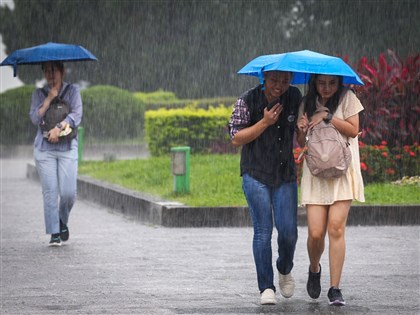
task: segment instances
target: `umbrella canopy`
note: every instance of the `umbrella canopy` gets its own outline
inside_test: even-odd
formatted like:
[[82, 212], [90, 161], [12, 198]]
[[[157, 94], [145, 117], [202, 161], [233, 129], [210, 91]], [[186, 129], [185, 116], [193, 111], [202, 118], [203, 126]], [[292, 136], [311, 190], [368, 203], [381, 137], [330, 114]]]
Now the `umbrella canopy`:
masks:
[[240, 70], [239, 69], [238, 74], [242, 74], [259, 77], [261, 83], [263, 83], [263, 73], [267, 71], [272, 71], [276, 70], [281, 71], [289, 71], [294, 73], [292, 84], [306, 84], [309, 80], [310, 74], [338, 75], [343, 77], [343, 83], [348, 84], [365, 85], [355, 71], [353, 71], [351, 67], [340, 58], [322, 54], [308, 50], [276, 54], [259, 56], [251, 61]]
[[41, 45], [14, 51], [11, 55], [4, 59], [0, 66], [4, 66], [8, 65], [13, 66], [15, 77], [17, 73], [17, 65], [39, 64], [44, 62], [53, 61], [80, 61], [93, 60], [97, 61], [97, 58], [93, 54], [83, 47], [78, 45], [56, 43], [51, 42]]

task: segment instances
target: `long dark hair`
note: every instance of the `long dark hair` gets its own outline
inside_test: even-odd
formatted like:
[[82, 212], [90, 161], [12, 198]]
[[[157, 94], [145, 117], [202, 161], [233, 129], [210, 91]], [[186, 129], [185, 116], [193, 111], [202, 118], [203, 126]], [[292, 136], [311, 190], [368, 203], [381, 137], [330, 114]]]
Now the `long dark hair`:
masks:
[[[313, 74], [310, 76], [308, 92], [304, 98], [304, 110], [307, 114], [308, 118], [312, 117], [316, 110], [316, 100], [319, 95], [316, 88], [316, 79], [322, 74]], [[343, 76], [337, 76], [338, 80], [339, 80], [338, 85], [338, 89], [334, 95], [327, 101], [326, 106], [332, 114], [334, 114], [338, 106], [340, 99], [349, 88], [343, 85]]]

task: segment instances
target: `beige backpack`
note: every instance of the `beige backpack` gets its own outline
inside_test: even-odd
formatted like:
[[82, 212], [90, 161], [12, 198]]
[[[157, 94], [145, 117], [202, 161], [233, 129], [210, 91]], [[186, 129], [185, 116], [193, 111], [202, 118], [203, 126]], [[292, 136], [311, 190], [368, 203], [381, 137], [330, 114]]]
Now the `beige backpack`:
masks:
[[306, 143], [307, 149], [305, 153], [305, 159], [308, 167], [312, 175], [323, 178], [338, 178], [345, 174], [351, 162], [352, 157], [348, 142], [345, 141], [339, 131], [330, 123], [322, 121], [309, 131], [306, 137]]

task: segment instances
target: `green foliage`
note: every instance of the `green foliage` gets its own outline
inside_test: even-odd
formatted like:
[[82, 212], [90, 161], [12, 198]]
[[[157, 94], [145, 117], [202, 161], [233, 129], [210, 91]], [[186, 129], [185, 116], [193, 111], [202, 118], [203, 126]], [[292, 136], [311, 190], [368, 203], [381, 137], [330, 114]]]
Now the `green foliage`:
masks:
[[[366, 204], [380, 205], [388, 205], [386, 204], [395, 205], [420, 205], [420, 200], [419, 187], [412, 185], [396, 185], [392, 183], [372, 183], [365, 186], [365, 196]], [[365, 204], [365, 203], [354, 202], [357, 204]]]
[[[232, 154], [190, 155], [190, 194], [175, 195], [169, 153], [167, 155], [138, 160], [128, 160], [107, 162], [99, 161], [82, 161], [79, 166], [79, 173], [137, 191], [154, 195], [169, 200], [175, 200], [190, 206], [218, 207], [223, 206], [246, 206], [246, 201], [241, 186], [241, 179], [239, 171], [240, 154]], [[400, 186], [388, 183], [367, 184], [365, 188], [366, 204], [420, 204], [419, 186], [412, 185]]]
[[[415, 176], [420, 174], [420, 146], [416, 143], [410, 145], [406, 145], [401, 148], [389, 148], [386, 141], [382, 141], [380, 145], [367, 145], [359, 140], [360, 161], [360, 165], [364, 182], [367, 183], [376, 183], [394, 181], [400, 178]], [[299, 181], [301, 177], [304, 158], [304, 154], [299, 161], [298, 158], [303, 149], [299, 147], [294, 149], [294, 156], [297, 167], [298, 181]]]
[[32, 94], [36, 87], [31, 85], [29, 86], [25, 86], [12, 89], [0, 94], [0, 137], [1, 135], [0, 143], [6, 145], [18, 145], [29, 144], [33, 142], [36, 133], [37, 127], [33, 125], [29, 117], [29, 114]]
[[216, 97], [214, 98], [190, 99], [175, 100], [159, 101], [147, 104], [147, 110], [155, 110], [163, 108], [170, 109], [183, 108], [187, 107], [188, 108], [197, 108], [208, 109], [211, 107], [217, 107], [222, 106], [232, 108], [234, 103], [237, 98], [235, 97]]
[[142, 160], [131, 160], [107, 162], [88, 161], [84, 161], [80, 164], [79, 169], [80, 174], [88, 175], [94, 178], [113, 183], [131, 189], [154, 195], [160, 196], [165, 199], [174, 200], [193, 206], [240, 206], [247, 205], [241, 187], [241, 178], [239, 174], [239, 155], [192, 155], [190, 162], [190, 194], [179, 195], [174, 192], [173, 176], [171, 173], [171, 164], [169, 155], [154, 157]]
[[146, 93], [148, 92], [136, 92], [135, 91], [134, 96], [146, 104], [154, 104], [165, 103], [174, 102], [178, 101], [178, 99], [175, 94], [175, 93], [159, 89], [158, 91], [152, 92]]
[[87, 142], [91, 141], [101, 141], [129, 139], [143, 137], [144, 123], [144, 104], [139, 100], [134, 97], [132, 93], [112, 86], [95, 86], [81, 91], [82, 97], [84, 114], [82, 124]]
[[360, 156], [362, 173], [365, 183], [380, 182], [388, 182], [407, 176], [414, 176], [420, 174], [420, 146], [416, 143], [411, 146], [407, 145], [402, 148], [397, 148], [389, 149], [386, 142], [384, 141], [379, 145], [365, 145], [364, 143], [360, 143]]
[[403, 62], [393, 51], [388, 50], [388, 61], [384, 54], [380, 54], [378, 62], [363, 57], [359, 62], [356, 70], [366, 85], [357, 87], [358, 94], [359, 98], [366, 109], [362, 115], [363, 119], [361, 126], [364, 130], [362, 137], [363, 141], [368, 144], [378, 143], [385, 140], [390, 146], [401, 146], [415, 142], [420, 142], [419, 123], [418, 118], [420, 114], [420, 53], [409, 57]]
[[[239, 77], [235, 73], [250, 60], [258, 55], [308, 49], [330, 54], [349, 55], [354, 61], [364, 55], [374, 56], [390, 48], [405, 56], [410, 52], [416, 52], [420, 46], [418, 31], [420, 27], [420, 2], [415, 0], [387, 0], [377, 1], [355, 0], [325, 1], [298, 1], [294, 0], [270, 1], [253, 0], [217, 1], [190, 0], [186, 1], [161, 0], [157, 1], [143, 0], [130, 1], [112, 0], [14, 0], [15, 7], [13, 11], [0, 6], [0, 29], [8, 54], [14, 50], [51, 41], [83, 45], [98, 57], [99, 62], [71, 63], [65, 65], [72, 68], [67, 81], [74, 82], [82, 79], [94, 85], [100, 84], [117, 86], [130, 91], [155, 91], [160, 88], [174, 92], [181, 98], [195, 98], [237, 95], [258, 82], [255, 78]], [[19, 68], [19, 78], [30, 84], [39, 78], [39, 69], [26, 66]]]
[[191, 153], [197, 153], [223, 151], [230, 147], [230, 142], [228, 137], [227, 126], [231, 112], [231, 109], [222, 106], [215, 108], [211, 106], [208, 110], [198, 109], [195, 107], [180, 109], [162, 109], [146, 112], [146, 138], [151, 155], [157, 156], [170, 153], [170, 147], [185, 146], [191, 146]]

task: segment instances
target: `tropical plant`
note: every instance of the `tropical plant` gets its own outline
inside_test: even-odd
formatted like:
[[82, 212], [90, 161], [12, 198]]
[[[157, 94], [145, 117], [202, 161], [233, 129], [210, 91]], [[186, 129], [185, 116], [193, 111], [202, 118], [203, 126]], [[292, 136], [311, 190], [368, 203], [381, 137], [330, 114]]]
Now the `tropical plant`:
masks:
[[366, 85], [357, 87], [358, 96], [365, 108], [361, 116], [361, 127], [363, 128], [362, 141], [368, 144], [380, 143], [381, 141], [385, 141], [392, 147], [401, 147], [405, 145], [420, 141], [420, 124], [418, 120], [420, 113], [420, 100], [419, 96], [420, 88], [420, 54], [410, 56], [403, 62], [393, 51], [388, 50], [387, 55], [388, 59], [384, 54], [380, 54], [378, 61], [369, 60], [365, 57], [361, 58], [356, 67], [358, 74]]

